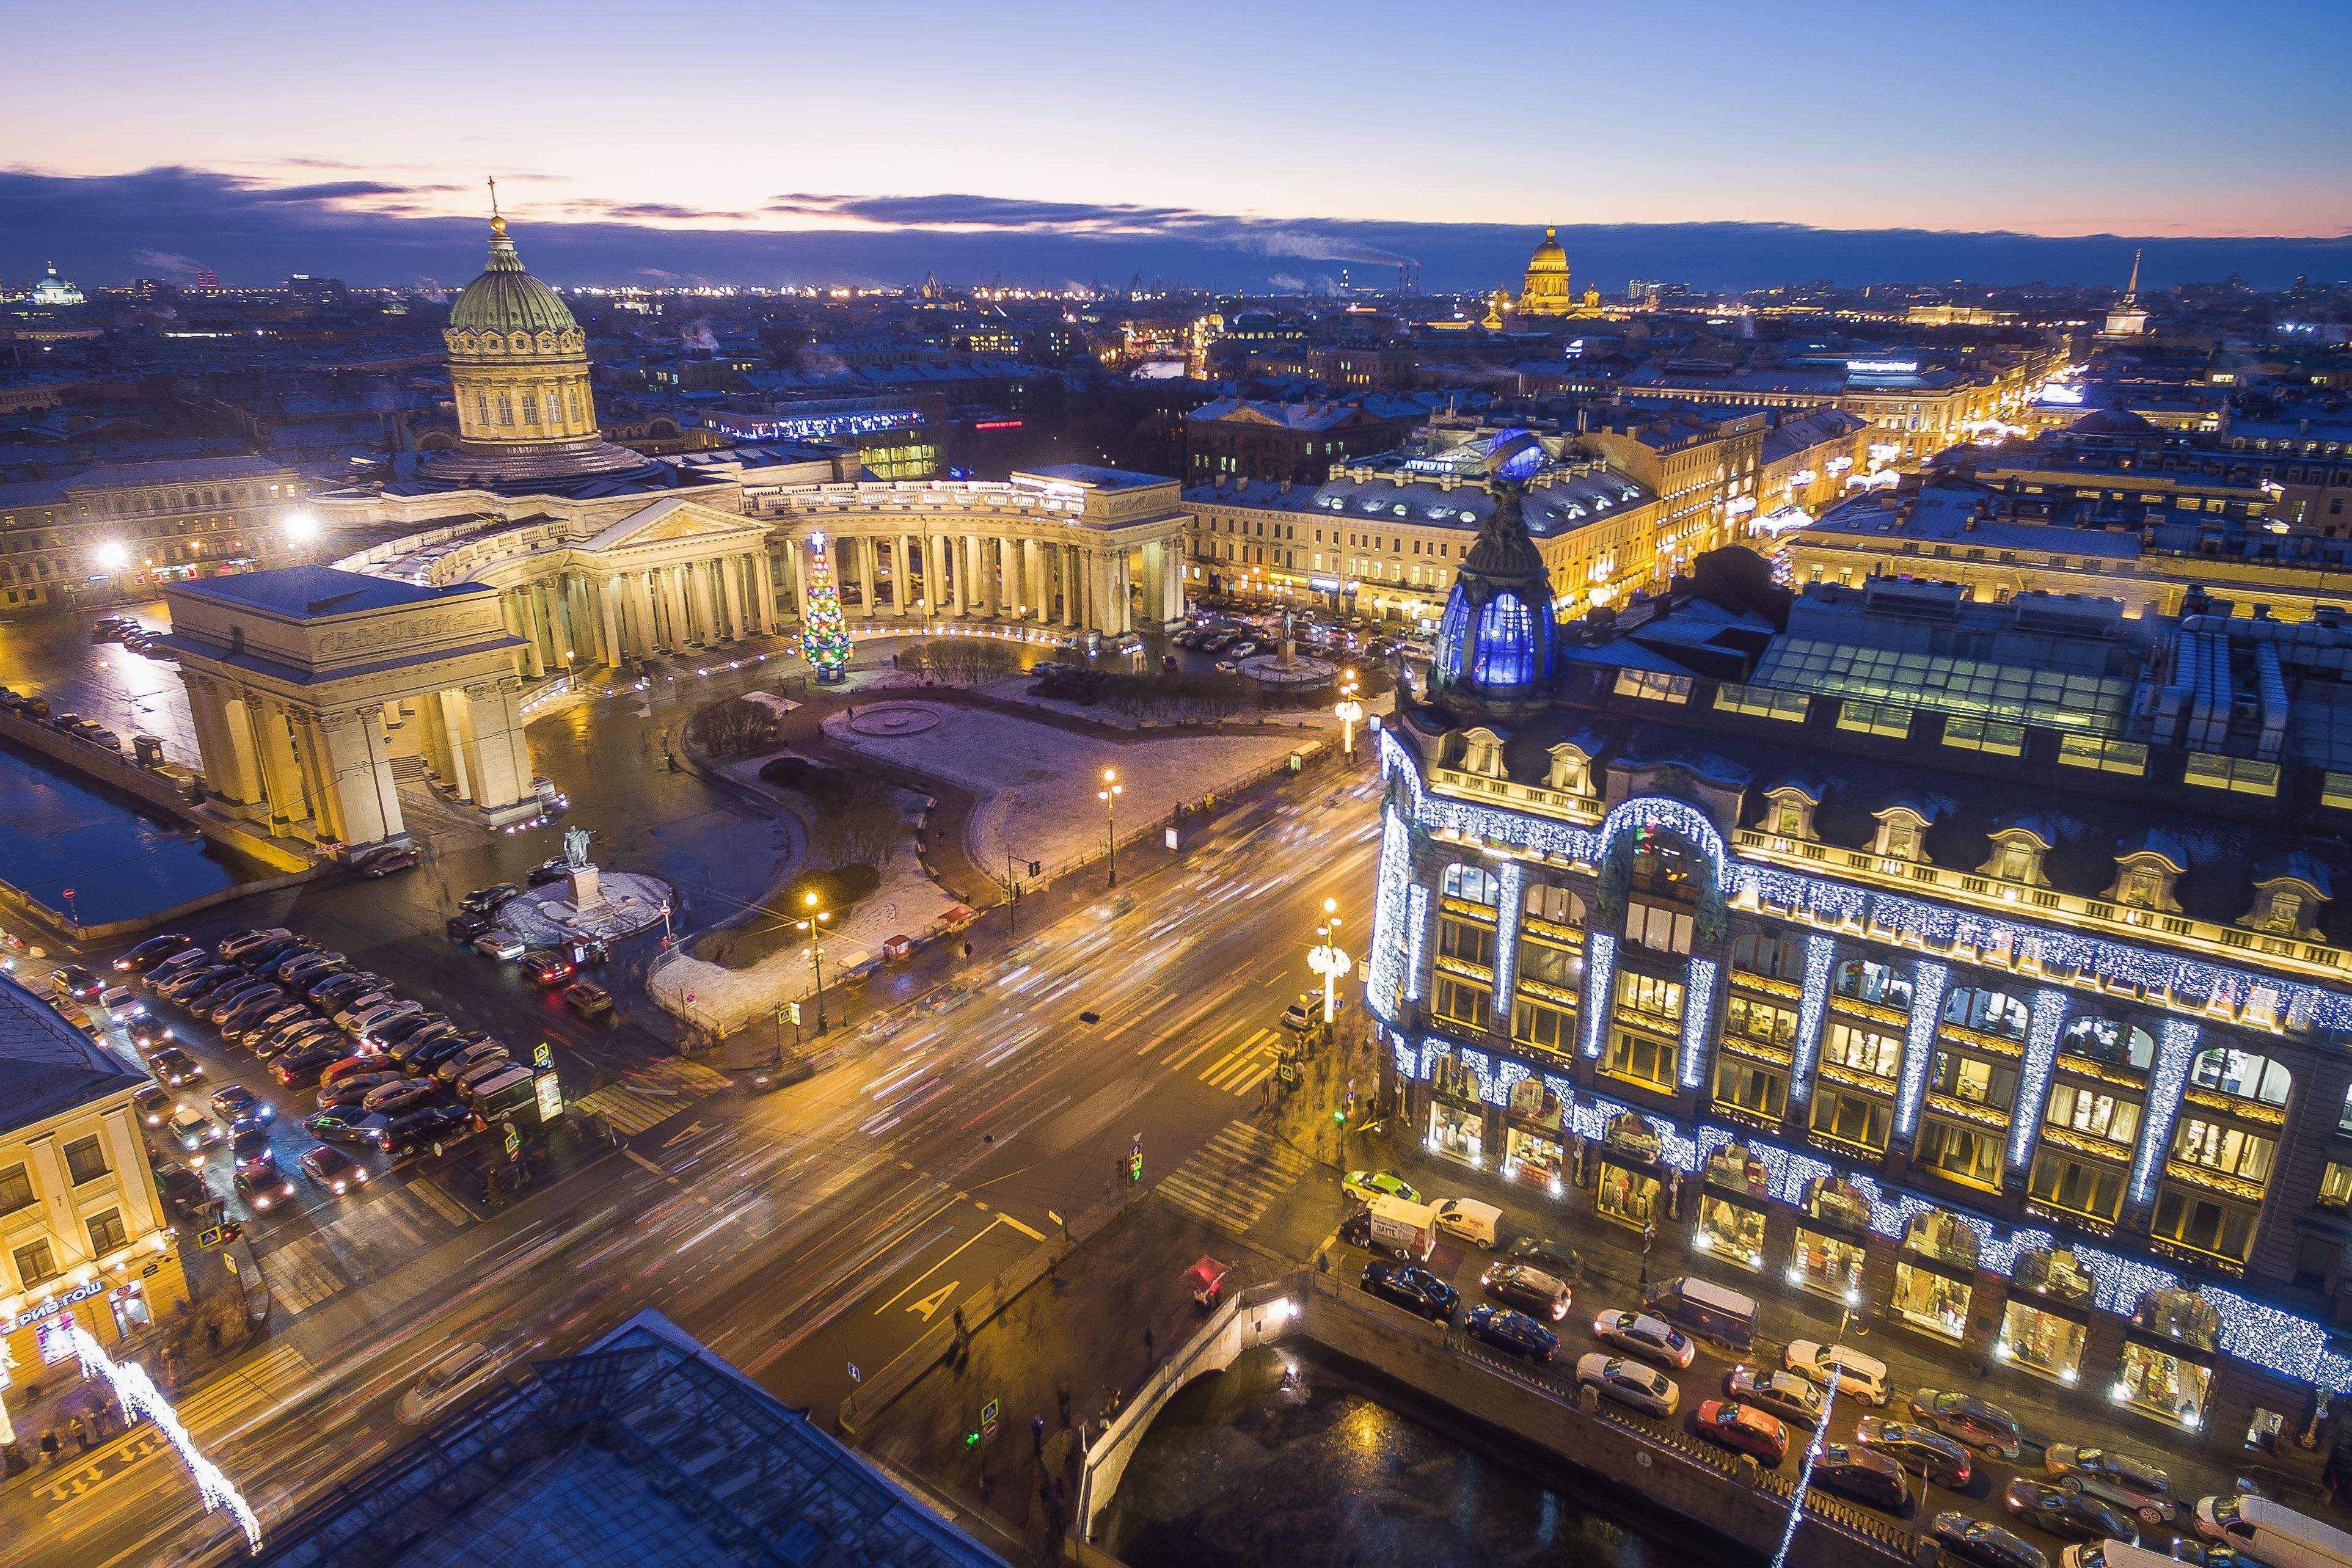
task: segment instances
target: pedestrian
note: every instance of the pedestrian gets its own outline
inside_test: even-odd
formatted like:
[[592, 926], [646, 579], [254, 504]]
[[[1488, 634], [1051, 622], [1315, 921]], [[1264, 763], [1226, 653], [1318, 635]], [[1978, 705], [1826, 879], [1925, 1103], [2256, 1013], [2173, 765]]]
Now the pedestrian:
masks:
[[1033, 1438], [1033, 1448], [1035, 1457], [1042, 1460], [1045, 1424], [1042, 1415], [1033, 1415], [1030, 1420], [1030, 1428]]
[[1149, 1326], [1143, 1330], [1143, 1346], [1148, 1363], [1156, 1359], [1156, 1343], [1153, 1332]]
[[88, 1452], [92, 1445], [89, 1425], [80, 1415], [77, 1414], [70, 1422], [69, 1428], [80, 1452]]
[[1057, 1410], [1060, 1425], [1066, 1429], [1070, 1424], [1070, 1405], [1069, 1395], [1066, 1388], [1057, 1387], [1056, 1392]]
[[46, 1462], [52, 1466], [56, 1463], [59, 1449], [59, 1443], [54, 1428], [44, 1429], [39, 1447]]

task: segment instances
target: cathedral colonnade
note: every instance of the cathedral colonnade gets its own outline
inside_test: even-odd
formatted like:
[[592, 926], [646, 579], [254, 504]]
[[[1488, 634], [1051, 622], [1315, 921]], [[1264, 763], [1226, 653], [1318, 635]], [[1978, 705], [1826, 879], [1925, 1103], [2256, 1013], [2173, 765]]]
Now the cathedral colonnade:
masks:
[[519, 640], [520, 673], [530, 681], [582, 664], [616, 666], [627, 659], [727, 643], [778, 631], [774, 563], [765, 550], [744, 550], [697, 559], [629, 563], [593, 561], [498, 588], [500, 616], [507, 631]]

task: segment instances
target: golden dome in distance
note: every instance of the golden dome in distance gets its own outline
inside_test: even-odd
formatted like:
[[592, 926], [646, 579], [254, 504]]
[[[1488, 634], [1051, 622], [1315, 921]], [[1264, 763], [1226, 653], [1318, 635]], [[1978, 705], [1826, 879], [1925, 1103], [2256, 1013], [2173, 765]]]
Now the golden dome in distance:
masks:
[[1521, 295], [1517, 308], [1522, 316], [1564, 316], [1571, 313], [1575, 303], [1570, 287], [1570, 267], [1564, 250], [1556, 239], [1556, 228], [1548, 225], [1543, 240], [1536, 246], [1526, 267]]

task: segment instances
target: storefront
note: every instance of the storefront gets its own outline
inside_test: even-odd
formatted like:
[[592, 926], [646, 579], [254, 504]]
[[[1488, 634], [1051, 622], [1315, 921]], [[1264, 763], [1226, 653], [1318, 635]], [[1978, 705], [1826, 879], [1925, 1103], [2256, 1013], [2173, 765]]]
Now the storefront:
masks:
[[1958, 1344], [1966, 1335], [1979, 1242], [1976, 1232], [1945, 1211], [1932, 1210], [1916, 1216], [1906, 1228], [1902, 1252], [1895, 1268], [1890, 1307], [1897, 1316], [1911, 1326]]
[[1798, 1225], [1788, 1278], [1790, 1283], [1851, 1306], [1859, 1306], [1871, 1209], [1867, 1197], [1839, 1177], [1816, 1178], [1806, 1190], [1804, 1204], [1805, 1220]]
[[1439, 1055], [1432, 1063], [1430, 1107], [1424, 1143], [1427, 1151], [1478, 1167], [1486, 1165], [1486, 1109], [1478, 1095], [1478, 1082], [1453, 1055]]
[[2219, 1324], [2218, 1312], [2186, 1287], [2158, 1287], [2141, 1295], [2126, 1331], [2118, 1379], [2110, 1393], [2114, 1401], [2192, 1433], [2202, 1428], [2210, 1395]]
[[1603, 1218], [1637, 1231], [1645, 1229], [1663, 1217], [1662, 1186], [1657, 1176], [1657, 1160], [1663, 1145], [1662, 1133], [1649, 1119], [1633, 1113], [1622, 1113], [1609, 1123], [1600, 1145], [1600, 1167], [1594, 1209]]
[[1744, 1143], [1733, 1142], [1716, 1151], [1707, 1160], [1693, 1244], [1700, 1251], [1747, 1270], [1761, 1271], [1764, 1260], [1769, 1175], [1762, 1162], [1755, 1158]]
[[1999, 1338], [1992, 1348], [1995, 1358], [2034, 1375], [2070, 1386], [2078, 1382], [2096, 1281], [2071, 1250], [2061, 1249], [2021, 1252], [2016, 1259]]
[[1562, 1195], [1565, 1186], [1565, 1145], [1561, 1128], [1565, 1108], [1557, 1094], [1539, 1079], [1528, 1078], [1514, 1083], [1507, 1108], [1503, 1170], [1506, 1178], [1543, 1186], [1553, 1197]]

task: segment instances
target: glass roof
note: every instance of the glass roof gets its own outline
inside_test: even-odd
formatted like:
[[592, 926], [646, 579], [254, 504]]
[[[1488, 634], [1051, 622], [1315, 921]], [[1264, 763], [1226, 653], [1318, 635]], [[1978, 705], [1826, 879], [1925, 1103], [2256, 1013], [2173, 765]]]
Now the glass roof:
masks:
[[2117, 677], [1965, 658], [1923, 651], [1860, 646], [1786, 636], [1774, 641], [1749, 684], [1925, 707], [1948, 713], [2012, 720], [2063, 729], [2113, 733], [2120, 729], [2130, 695], [2130, 683]]

